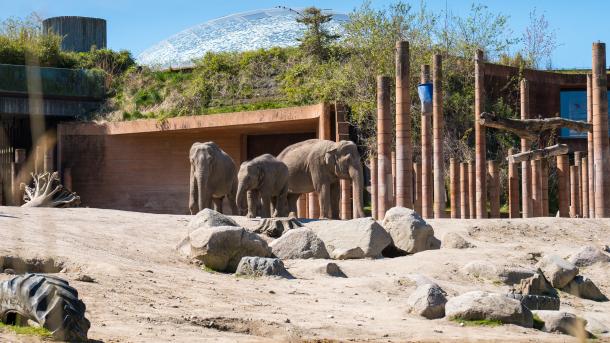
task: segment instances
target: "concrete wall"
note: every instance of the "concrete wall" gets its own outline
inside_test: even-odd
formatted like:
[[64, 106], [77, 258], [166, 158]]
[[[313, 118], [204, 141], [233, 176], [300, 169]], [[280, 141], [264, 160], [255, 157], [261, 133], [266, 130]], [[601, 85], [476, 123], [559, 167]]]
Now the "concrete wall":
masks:
[[61, 16], [59, 17], [54, 17], [43, 20], [43, 32], [53, 32], [64, 37], [62, 44], [62, 49], [70, 51], [86, 52], [90, 50], [93, 45], [100, 49], [106, 48], [107, 44], [107, 37], [106, 20], [97, 18], [73, 16]]

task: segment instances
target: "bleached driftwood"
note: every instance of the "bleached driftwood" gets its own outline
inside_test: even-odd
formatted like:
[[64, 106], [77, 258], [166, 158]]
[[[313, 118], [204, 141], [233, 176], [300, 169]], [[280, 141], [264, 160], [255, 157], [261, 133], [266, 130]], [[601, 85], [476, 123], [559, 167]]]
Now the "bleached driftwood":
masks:
[[484, 112], [481, 113], [479, 123], [484, 126], [508, 131], [513, 133], [522, 138], [533, 141], [537, 139], [541, 132], [561, 128], [568, 128], [580, 132], [588, 132], [592, 131], [592, 124], [583, 121], [579, 121], [555, 117], [542, 119], [526, 119], [522, 120], [518, 119], [504, 118], [500, 117], [492, 113]]
[[33, 188], [23, 183], [22, 182], [21, 187], [24, 192], [24, 199], [25, 203], [21, 207], [74, 207], [80, 205], [80, 197], [74, 192], [72, 192], [61, 185], [59, 181], [59, 176], [57, 172], [50, 173], [45, 172], [37, 175], [32, 174], [33, 182]]
[[533, 150], [507, 156], [508, 163], [516, 163], [531, 160], [535, 160], [548, 157], [560, 155], [567, 154], [569, 150], [568, 146], [564, 144], [558, 144], [546, 148]]

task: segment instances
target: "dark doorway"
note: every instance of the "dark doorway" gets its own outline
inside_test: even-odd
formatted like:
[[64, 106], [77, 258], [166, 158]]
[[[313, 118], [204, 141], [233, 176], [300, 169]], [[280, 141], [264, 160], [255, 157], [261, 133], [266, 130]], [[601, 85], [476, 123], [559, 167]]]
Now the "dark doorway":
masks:
[[272, 134], [268, 135], [251, 135], [247, 136], [247, 159], [250, 160], [260, 155], [268, 153], [277, 156], [283, 149], [292, 144], [317, 137], [315, 132], [311, 132], [309, 133]]

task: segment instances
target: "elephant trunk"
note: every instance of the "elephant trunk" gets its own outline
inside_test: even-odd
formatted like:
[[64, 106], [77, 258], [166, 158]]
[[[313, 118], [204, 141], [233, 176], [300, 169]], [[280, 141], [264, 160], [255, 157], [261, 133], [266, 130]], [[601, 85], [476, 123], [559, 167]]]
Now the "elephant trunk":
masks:
[[197, 173], [196, 179], [198, 190], [198, 198], [199, 212], [208, 206], [210, 205], [206, 203], [207, 201], [208, 195], [207, 182], [205, 182], [205, 175], [203, 171], [201, 171]]
[[243, 182], [239, 182], [237, 192], [236, 198], [236, 202], [238, 209], [239, 213], [243, 215], [247, 208], [247, 191], [248, 191]]
[[349, 174], [352, 181], [353, 205], [354, 212], [353, 215], [354, 218], [359, 218], [364, 217], [364, 212], [362, 203], [363, 181], [363, 177], [362, 166], [359, 164], [355, 165], [350, 165], [349, 170]]

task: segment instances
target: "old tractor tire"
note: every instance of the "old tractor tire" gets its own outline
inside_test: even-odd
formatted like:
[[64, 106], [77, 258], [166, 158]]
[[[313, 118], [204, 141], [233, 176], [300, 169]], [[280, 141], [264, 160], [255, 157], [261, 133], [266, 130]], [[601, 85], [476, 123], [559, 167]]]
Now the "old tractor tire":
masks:
[[539, 295], [529, 295], [509, 293], [506, 297], [512, 298], [518, 300], [526, 307], [531, 310], [549, 310], [558, 311], [560, 307], [560, 298], [558, 297]]
[[38, 274], [27, 274], [17, 276], [0, 284], [0, 319], [3, 323], [24, 325], [29, 320], [34, 321], [51, 332], [54, 339], [66, 341], [86, 341], [90, 323], [85, 317], [86, 306], [78, 297], [78, 291], [69, 285], [67, 281], [57, 277]]

